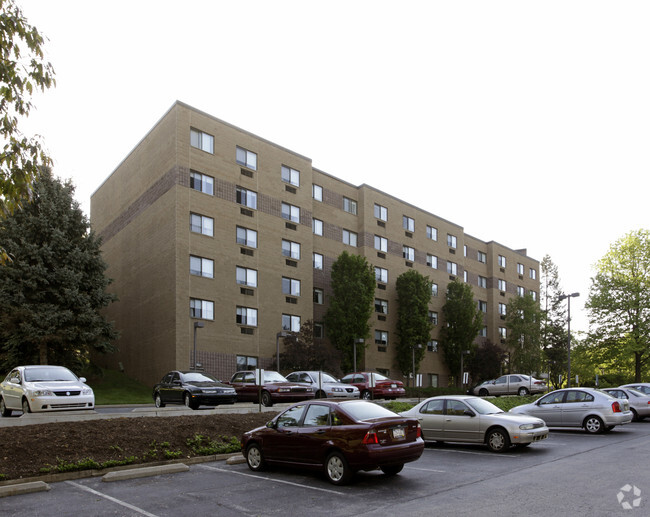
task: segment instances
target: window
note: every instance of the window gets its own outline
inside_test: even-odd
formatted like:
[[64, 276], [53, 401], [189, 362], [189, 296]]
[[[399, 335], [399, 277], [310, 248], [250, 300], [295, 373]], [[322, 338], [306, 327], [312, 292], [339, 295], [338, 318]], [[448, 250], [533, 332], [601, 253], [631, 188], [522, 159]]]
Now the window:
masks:
[[447, 236], [447, 243], [450, 248], [454, 248], [454, 250], [457, 246], [457, 240], [456, 236], [449, 234]]
[[426, 234], [427, 238], [432, 240], [437, 241], [438, 235], [438, 230], [434, 227], [427, 225], [426, 230]]
[[256, 209], [257, 207], [257, 193], [238, 186], [236, 189], [236, 202], [249, 208]]
[[256, 327], [257, 325], [257, 317], [258, 313], [257, 309], [245, 307], [237, 306], [236, 311], [236, 323], [242, 325]]
[[313, 337], [316, 338], [324, 338], [325, 335], [324, 330], [324, 324], [322, 323], [316, 323], [316, 321], [313, 325]]
[[482, 337], [487, 337], [487, 326], [483, 326], [479, 332], [479, 336]]
[[429, 376], [430, 386], [433, 387], [438, 387], [438, 374], [429, 373], [428, 376]]
[[238, 371], [252, 370], [256, 369], [258, 364], [257, 357], [236, 355], [237, 372]]
[[501, 279], [499, 279], [498, 282], [498, 289], [501, 291], [505, 292], [507, 287], [506, 281]]
[[285, 330], [295, 332], [299, 332], [301, 327], [300, 320], [300, 316], [286, 314], [282, 314], [282, 329]]
[[214, 261], [210, 259], [190, 255], [190, 274], [210, 278], [214, 278]]
[[318, 288], [314, 288], [313, 291], [313, 303], [318, 304], [323, 304], [324, 300], [324, 293], [323, 289]]
[[286, 166], [282, 164], [281, 171], [281, 177], [282, 181], [290, 184], [294, 186], [299, 186], [300, 182], [300, 173], [299, 171]]
[[236, 280], [237, 284], [245, 285], [249, 287], [257, 287], [257, 270], [236, 266]]
[[383, 314], [387, 314], [388, 312], [388, 302], [387, 300], [379, 299], [375, 299], [375, 312]]
[[499, 267], [504, 268], [506, 267], [506, 260], [505, 256], [499, 255], [498, 256], [498, 263]]
[[498, 308], [499, 314], [503, 316], [507, 315], [506, 314], [506, 311], [507, 305], [504, 303], [499, 303]]
[[433, 255], [427, 254], [427, 266], [432, 267], [430, 268], [437, 269], [438, 267], [438, 260], [437, 256]]
[[482, 276], [479, 276], [478, 279], [478, 286], [483, 288], [487, 288], [487, 278]]
[[438, 284], [436, 283], [432, 283], [432, 297], [437, 297], [438, 295]]
[[477, 260], [482, 263], [487, 263], [487, 257], [486, 253], [479, 251], [477, 253]]
[[523, 276], [524, 274], [524, 265], [520, 263], [517, 263], [517, 272], [518, 274]]
[[523, 297], [525, 296], [525, 288], [521, 286], [517, 286], [517, 292], [518, 296]]
[[195, 190], [211, 195], [215, 194], [214, 193], [214, 178], [191, 170], [190, 175], [190, 187]]
[[196, 129], [192, 128], [191, 133], [190, 140], [191, 146], [212, 154], [214, 153], [214, 138], [213, 136]]
[[387, 239], [383, 237], [375, 235], [374, 238], [374, 248], [382, 252], [387, 252]]
[[536, 270], [532, 268], [530, 268], [529, 271], [529, 278], [532, 279], [536, 279]]
[[286, 277], [282, 277], [282, 293], [287, 295], [296, 296], [300, 296], [300, 287], [301, 283], [300, 280]]
[[298, 243], [283, 239], [282, 242], [282, 255], [293, 259], [300, 260], [300, 253], [301, 245]]
[[314, 200], [322, 202], [323, 198], [323, 190], [322, 186], [321, 186], [314, 184], [312, 186], [312, 197]]
[[383, 268], [377, 267], [375, 267], [375, 277], [378, 282], [387, 283], [388, 281], [388, 270]]
[[387, 346], [388, 342], [388, 331], [376, 330], [374, 331], [375, 337], [375, 343], [382, 346]]
[[507, 336], [507, 331], [505, 327], [499, 327], [499, 336], [503, 339], [505, 339]]
[[282, 218], [296, 223], [300, 223], [300, 208], [296, 206], [286, 203], [282, 203], [281, 208], [281, 214]]
[[190, 298], [190, 316], [193, 318], [212, 320], [214, 319], [214, 302], [205, 300]]
[[465, 269], [463, 272], [463, 280], [466, 284], [468, 282], [468, 278], [469, 278], [467, 269], [466, 271]]
[[428, 342], [427, 343], [427, 350], [433, 352], [438, 352], [438, 340], [432, 340]]
[[323, 235], [323, 221], [318, 219], [313, 218], [315, 219], [312, 219], [312, 226], [313, 234], [321, 236]]
[[434, 326], [437, 325], [438, 325], [438, 313], [434, 311], [428, 311], [428, 316], [430, 324], [431, 322]]
[[534, 291], [533, 290], [529, 291], [529, 292], [534, 301], [537, 301], [537, 293]]
[[238, 244], [244, 245], [253, 248], [257, 248], [257, 231], [237, 226], [236, 231], [236, 240]]
[[414, 261], [415, 253], [415, 249], [407, 246], [403, 246], [403, 258], [410, 261]]
[[383, 221], [387, 221], [387, 208], [378, 204], [374, 204], [374, 217]]
[[313, 268], [316, 269], [322, 270], [323, 268], [323, 255], [318, 253], [313, 253]]
[[212, 218], [192, 213], [190, 216], [190, 227], [192, 232], [199, 233], [209, 236], [213, 237], [213, 231], [214, 221]]
[[357, 215], [357, 202], [353, 200], [346, 197], [343, 197], [343, 210], [347, 212], [352, 214]]
[[457, 275], [457, 268], [458, 268], [457, 264], [449, 261], [447, 263], [447, 272], [451, 275]]
[[257, 154], [237, 146], [236, 149], [236, 162], [252, 170], [257, 170]]
[[467, 245], [464, 245], [463, 247], [463, 251], [464, 257], [467, 257], [468, 249]]
[[403, 218], [403, 228], [408, 231], [410, 232], [414, 232], [414, 219], [410, 217], [404, 215]]
[[480, 312], [487, 313], [487, 303], [488, 302], [479, 300], [478, 303], [478, 309]]
[[356, 247], [357, 245], [357, 233], [349, 231], [344, 229], [342, 233], [343, 239], [342, 239], [344, 244], [348, 244], [348, 245]]

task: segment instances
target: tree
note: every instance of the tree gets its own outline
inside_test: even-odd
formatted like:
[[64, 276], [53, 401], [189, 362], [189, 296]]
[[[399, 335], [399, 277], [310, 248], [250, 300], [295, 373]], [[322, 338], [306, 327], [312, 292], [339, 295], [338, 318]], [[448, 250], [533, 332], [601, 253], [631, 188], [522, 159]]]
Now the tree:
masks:
[[[39, 139], [25, 137], [18, 127], [18, 117], [27, 117], [33, 106], [31, 97], [35, 89], [45, 90], [55, 84], [53, 67], [44, 60], [43, 47], [44, 39], [37, 29], [29, 24], [13, 0], [0, 0], [0, 135], [4, 143], [0, 158], [0, 219], [11, 214], [31, 197], [34, 180], [38, 177], [40, 168], [50, 164], [50, 159], [43, 150]], [[1, 240], [0, 242], [0, 264], [9, 258]]]
[[73, 197], [74, 188], [68, 180], [63, 184], [48, 171], [44, 171], [34, 184], [33, 201], [0, 222], [0, 238], [13, 257], [12, 261], [0, 266], [0, 358], [5, 369], [21, 364], [59, 364], [76, 368], [88, 361], [90, 351], [111, 352], [113, 348], [111, 341], [118, 336], [111, 323], [106, 322], [100, 311], [115, 299], [105, 291], [110, 281], [105, 276], [106, 266], [100, 255], [100, 241], [90, 229], [88, 220]]
[[[454, 280], [448, 284], [447, 293], [447, 299], [442, 309], [444, 322], [440, 335], [444, 358], [451, 374], [455, 376], [460, 372], [461, 362], [461, 354], [470, 351], [465, 360], [470, 360], [477, 346], [474, 342], [483, 325], [483, 316], [474, 300], [471, 285]], [[460, 387], [462, 380], [458, 374], [456, 385]]]
[[547, 254], [541, 261], [540, 304], [542, 311], [541, 341], [543, 352], [543, 356], [549, 375], [549, 383], [558, 387], [560, 375], [565, 376], [567, 365], [568, 349], [568, 338], [566, 328], [567, 315], [564, 309], [565, 303], [559, 298], [563, 293], [559, 281], [558, 268]]
[[525, 295], [513, 298], [508, 302], [506, 310], [506, 327], [508, 331], [505, 345], [512, 351], [511, 362], [511, 371], [522, 373], [539, 373], [541, 362], [540, 329], [541, 314], [537, 303], [529, 293]]
[[650, 232], [646, 230], [637, 230], [629, 233], [614, 243], [596, 266], [597, 273], [591, 280], [590, 291], [586, 306], [589, 312], [590, 327], [589, 337], [600, 350], [601, 359], [614, 359], [623, 366], [627, 360], [633, 359], [634, 376], [636, 383], [640, 381], [650, 359]]
[[284, 352], [280, 354], [281, 358], [281, 364], [287, 372], [298, 370], [323, 370], [337, 377], [341, 376], [340, 363], [340, 352], [327, 343], [314, 343], [314, 335], [313, 320], [308, 320], [301, 327], [299, 333], [292, 333], [287, 337], [284, 338]]
[[[324, 320], [327, 335], [332, 343], [342, 354], [342, 368], [344, 372], [351, 371], [353, 364], [353, 348], [355, 339], [366, 339], [369, 335], [369, 319], [373, 310], [373, 303], [376, 284], [373, 268], [363, 256], [350, 254], [345, 251], [337, 258], [332, 267], [331, 280], [331, 285], [333, 292]], [[357, 362], [362, 361], [366, 346], [357, 345]]]
[[486, 339], [483, 343], [479, 344], [474, 353], [467, 363], [467, 369], [475, 383], [491, 379], [494, 379], [500, 375], [503, 362], [506, 354], [502, 348]]
[[[397, 328], [398, 342], [396, 348], [398, 365], [403, 375], [407, 376], [413, 368], [413, 358], [415, 354], [416, 370], [426, 351], [426, 344], [431, 338], [430, 333], [433, 326], [429, 318], [428, 307], [432, 291], [432, 282], [415, 270], [409, 270], [398, 277], [396, 283], [398, 298], [398, 315]], [[421, 344], [421, 348], [414, 348]]]

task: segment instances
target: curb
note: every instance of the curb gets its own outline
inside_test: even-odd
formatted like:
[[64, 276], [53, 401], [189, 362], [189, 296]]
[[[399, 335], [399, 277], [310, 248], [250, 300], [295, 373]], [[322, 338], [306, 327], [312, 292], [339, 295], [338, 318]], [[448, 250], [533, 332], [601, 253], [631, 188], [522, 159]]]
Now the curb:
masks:
[[46, 491], [50, 491], [50, 486], [42, 481], [34, 481], [36, 482], [21, 483], [21, 484], [5, 486], [0, 487], [0, 498], [17, 495], [27, 494], [37, 492]]

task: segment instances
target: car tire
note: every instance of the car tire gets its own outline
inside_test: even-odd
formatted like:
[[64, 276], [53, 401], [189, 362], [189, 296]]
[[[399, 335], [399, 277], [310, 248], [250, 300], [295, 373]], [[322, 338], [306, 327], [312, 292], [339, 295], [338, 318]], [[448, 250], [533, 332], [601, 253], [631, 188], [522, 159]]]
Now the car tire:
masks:
[[404, 467], [403, 463], [398, 465], [391, 465], [379, 467], [386, 476], [394, 476], [400, 473]]
[[352, 472], [345, 458], [341, 452], [335, 451], [328, 456], [325, 463], [325, 473], [329, 482], [335, 485], [342, 485], [348, 483], [352, 476]]
[[603, 421], [597, 416], [592, 415], [585, 418], [583, 422], [583, 426], [586, 431], [591, 434], [596, 434], [605, 432], [605, 427]]
[[368, 390], [363, 390], [361, 393], [361, 399], [364, 400], [371, 400], [372, 396], [370, 391]]
[[508, 433], [504, 429], [500, 428], [496, 428], [491, 430], [488, 434], [486, 438], [486, 443], [489, 449], [493, 452], [500, 453], [505, 451], [510, 448], [510, 441]]
[[327, 397], [327, 393], [322, 390], [318, 390], [315, 396], [315, 398], [320, 399], [326, 399]]
[[640, 420], [637, 412], [632, 408], [630, 408], [633, 414], [632, 421], [634, 422], [638, 422]]
[[489, 394], [488, 390], [484, 388], [481, 388], [479, 391], [478, 395], [482, 397], [488, 396]]
[[257, 443], [253, 443], [248, 446], [246, 450], [246, 461], [248, 466], [251, 471], [257, 472], [265, 470], [266, 465], [262, 451], [260, 447]]
[[525, 396], [529, 394], [529, 390], [528, 389], [524, 387], [520, 387], [518, 391], [518, 395], [521, 396]]
[[266, 407], [270, 407], [273, 405], [273, 401], [271, 395], [268, 391], [262, 391], [261, 398], [261, 404]]
[[0, 413], [2, 417], [10, 417], [12, 414], [12, 410], [7, 408], [5, 404], [4, 399], [0, 397]]
[[165, 407], [165, 403], [162, 402], [162, 400], [161, 396], [159, 392], [155, 393], [154, 402], [155, 407], [159, 408], [163, 408]]
[[183, 396], [183, 401], [185, 406], [190, 409], [194, 410], [198, 409], [198, 404], [192, 401], [191, 396], [189, 392], [185, 392]]
[[27, 399], [25, 398], [23, 398], [22, 402], [22, 406], [23, 414], [31, 413], [32, 412]]

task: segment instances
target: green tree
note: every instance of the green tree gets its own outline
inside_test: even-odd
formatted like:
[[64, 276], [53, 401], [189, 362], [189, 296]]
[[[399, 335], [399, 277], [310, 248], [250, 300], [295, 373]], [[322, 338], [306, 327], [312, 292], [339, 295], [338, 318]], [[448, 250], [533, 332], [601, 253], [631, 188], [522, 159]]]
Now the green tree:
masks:
[[494, 379], [500, 375], [503, 362], [506, 355], [503, 349], [497, 345], [486, 339], [476, 349], [473, 355], [467, 362], [467, 369], [474, 382], [478, 383], [487, 380]]
[[460, 387], [462, 380], [459, 374], [461, 365], [461, 355], [468, 351], [470, 352], [464, 360], [470, 362], [477, 347], [475, 340], [483, 325], [483, 316], [474, 300], [471, 285], [454, 280], [448, 284], [446, 301], [442, 309], [444, 322], [440, 334], [444, 358], [450, 372], [456, 379], [456, 386]]
[[44, 171], [34, 184], [33, 201], [0, 222], [0, 238], [14, 259], [0, 266], [0, 352], [4, 369], [20, 364], [62, 364], [76, 369], [88, 361], [91, 349], [105, 353], [114, 349], [110, 341], [117, 337], [111, 323], [106, 322], [100, 311], [115, 299], [105, 291], [110, 281], [105, 277], [106, 266], [100, 255], [100, 243], [90, 228], [88, 220], [73, 197], [74, 188], [68, 180], [63, 184], [48, 171]]
[[589, 312], [590, 325], [589, 338], [600, 350], [598, 354], [601, 360], [617, 360], [620, 366], [632, 359], [635, 382], [641, 381], [643, 374], [647, 369], [650, 357], [650, 233], [646, 230], [637, 230], [629, 233], [614, 243], [606, 254], [596, 265], [596, 275], [591, 280], [590, 291], [586, 306]]
[[[398, 313], [397, 330], [398, 340], [396, 348], [398, 365], [403, 375], [407, 376], [413, 368], [413, 358], [415, 355], [416, 371], [426, 352], [426, 343], [432, 338], [430, 333], [433, 326], [429, 318], [428, 309], [432, 291], [432, 282], [415, 270], [409, 270], [398, 277], [396, 283], [398, 299]], [[414, 348], [421, 344], [421, 348]]]
[[511, 352], [511, 371], [521, 373], [539, 373], [541, 362], [540, 329], [541, 314], [538, 304], [529, 293], [524, 296], [517, 296], [508, 302], [506, 310], [506, 327], [508, 331], [506, 341], [506, 345]]
[[566, 377], [568, 350], [568, 338], [566, 328], [567, 316], [565, 308], [566, 303], [559, 299], [563, 292], [559, 280], [558, 268], [552, 261], [550, 255], [545, 255], [541, 262], [540, 305], [542, 311], [541, 332], [541, 340], [543, 352], [543, 360], [549, 375], [549, 383], [558, 388], [560, 375]]
[[341, 363], [340, 352], [330, 345], [326, 343], [314, 343], [314, 329], [312, 320], [308, 320], [302, 325], [299, 333], [291, 333], [288, 337], [284, 338], [284, 352], [280, 354], [281, 358], [280, 362], [283, 369], [287, 373], [298, 370], [320, 370], [325, 371], [337, 377], [341, 376], [340, 363]]
[[[331, 276], [331, 285], [333, 292], [324, 320], [327, 335], [332, 343], [342, 353], [342, 368], [344, 372], [349, 372], [353, 366], [353, 347], [355, 339], [368, 339], [370, 326], [368, 322], [373, 310], [373, 303], [376, 284], [373, 267], [363, 256], [350, 254], [344, 251], [333, 264]], [[357, 345], [357, 365], [363, 360], [365, 349], [364, 345]]]
[[[35, 89], [45, 90], [55, 84], [53, 67], [44, 58], [43, 49], [44, 39], [37, 29], [29, 24], [13, 0], [0, 0], [0, 136], [3, 142], [3, 149], [0, 155], [0, 219], [12, 213], [22, 205], [24, 201], [31, 198], [33, 183], [38, 176], [41, 167], [50, 165], [50, 159], [43, 150], [39, 139], [24, 136], [18, 126], [18, 117], [27, 117], [33, 107], [31, 99]], [[0, 242], [0, 264], [9, 258], [1, 240]]]

